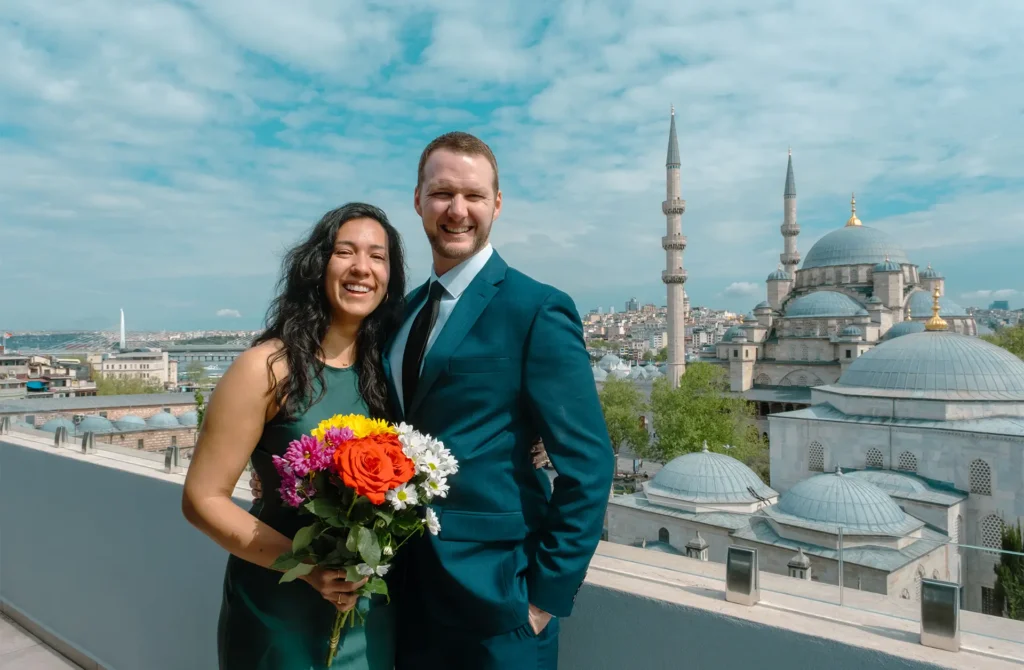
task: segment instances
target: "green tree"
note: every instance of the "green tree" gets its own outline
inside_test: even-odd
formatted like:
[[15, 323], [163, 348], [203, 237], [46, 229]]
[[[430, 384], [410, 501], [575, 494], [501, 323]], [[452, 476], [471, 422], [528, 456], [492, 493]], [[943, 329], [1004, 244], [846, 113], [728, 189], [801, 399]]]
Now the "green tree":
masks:
[[982, 339], [1001, 347], [1009, 351], [1020, 358], [1024, 359], [1024, 321], [1015, 326], [1002, 328], [991, 335], [982, 336]]
[[646, 450], [649, 440], [648, 429], [641, 424], [641, 418], [648, 408], [640, 389], [627, 379], [609, 378], [603, 385], [599, 393], [600, 400], [612, 446], [616, 457], [623, 445], [634, 453], [642, 453]]
[[200, 361], [193, 360], [188, 365], [186, 369], [186, 377], [191, 383], [196, 384], [200, 383], [206, 379], [207, 375], [203, 365]]
[[765, 482], [769, 482], [769, 457], [768, 446], [757, 431], [755, 406], [743, 398], [729, 394], [728, 370], [709, 363], [697, 362], [688, 365], [678, 388], [673, 389], [666, 378], [656, 379], [651, 394], [651, 404], [655, 437], [645, 455], [655, 460], [666, 462], [679, 455], [701, 450], [706, 442], [710, 450], [728, 454], [752, 468]]
[[197, 422], [197, 432], [201, 428], [205, 413], [205, 400], [201, 391], [197, 388], [194, 395], [194, 398], [196, 402]]
[[1018, 555], [1024, 552], [1024, 543], [1020, 521], [1015, 526], [1008, 524], [1004, 526], [1002, 540], [1002, 550], [1010, 552], [1016, 552], [1017, 555], [1005, 553], [1001, 555], [1000, 563], [995, 568], [996, 577], [995, 590], [995, 602], [997, 611], [1004, 613], [1009, 618], [1017, 620], [1024, 620], [1024, 556]]
[[107, 377], [101, 374], [96, 374], [97, 395], [128, 395], [161, 393], [165, 391], [163, 384], [156, 380], [149, 378], [121, 378], [113, 376]]
[[656, 352], [655, 361], [658, 362], [667, 362], [668, 358], [668, 347], [663, 347]]

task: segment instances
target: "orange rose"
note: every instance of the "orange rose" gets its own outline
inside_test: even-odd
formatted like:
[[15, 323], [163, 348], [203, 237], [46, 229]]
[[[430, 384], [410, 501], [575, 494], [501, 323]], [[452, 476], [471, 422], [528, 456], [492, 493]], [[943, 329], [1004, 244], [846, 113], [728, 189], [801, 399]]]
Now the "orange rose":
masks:
[[402, 452], [400, 443], [396, 435], [385, 434], [368, 436], [360, 439], [349, 440], [334, 452], [335, 471], [342, 479], [345, 485], [353, 489], [357, 495], [365, 496], [375, 505], [384, 504], [386, 492], [411, 479], [414, 474], [413, 464]]

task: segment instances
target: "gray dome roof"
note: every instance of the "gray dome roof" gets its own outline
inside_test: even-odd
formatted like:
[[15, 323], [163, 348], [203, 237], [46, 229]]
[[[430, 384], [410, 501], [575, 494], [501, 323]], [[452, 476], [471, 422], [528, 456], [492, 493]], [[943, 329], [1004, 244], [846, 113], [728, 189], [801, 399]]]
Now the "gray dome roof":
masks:
[[832, 266], [874, 264], [883, 263], [887, 257], [897, 265], [910, 263], [905, 253], [888, 235], [879, 230], [864, 226], [848, 226], [834, 231], [826, 235], [813, 245], [802, 264], [802, 269]]
[[841, 337], [861, 337], [863, 334], [860, 328], [856, 326], [850, 325], [843, 329], [841, 333]]
[[609, 372], [608, 375], [613, 378], [620, 379], [627, 379], [630, 377], [630, 373], [628, 369], [616, 368]]
[[765, 309], [771, 309], [771, 304], [767, 301], [763, 301], [754, 307], [755, 311]]
[[780, 522], [826, 532], [837, 532], [841, 525], [845, 534], [872, 535], [904, 535], [924, 524], [905, 514], [889, 495], [870, 483], [838, 473], [818, 475], [799, 482], [780, 497], [778, 504], [766, 509], [766, 513]]
[[745, 333], [741, 327], [737, 326], [732, 326], [723, 334], [722, 341], [725, 342], [731, 342], [735, 338], [741, 336], [745, 337]]
[[751, 313], [748, 313], [744, 318], [744, 323], [756, 323], [757, 321], [756, 317]]
[[681, 556], [685, 554], [668, 543], [657, 541], [653, 541], [642, 544], [643, 548], [651, 551]]
[[932, 268], [930, 263], [927, 268], [918, 275], [922, 279], [943, 279], [943, 276], [938, 272]]
[[98, 434], [116, 432], [116, 428], [112, 422], [105, 418], [97, 415], [89, 415], [84, 417], [77, 427], [77, 433], [82, 434], [89, 432]]
[[621, 361], [618, 356], [611, 354], [607, 354], [601, 358], [598, 363], [599, 366], [607, 371], [613, 367], [619, 365]]
[[694, 503], [754, 503], [759, 500], [748, 491], [748, 486], [762, 498], [771, 498], [779, 495], [762, 482], [750, 468], [732, 457], [704, 450], [700, 452], [693, 452], [674, 458], [662, 467], [644, 487], [645, 491], [649, 490], [654, 494]]
[[930, 490], [925, 483], [913, 475], [889, 470], [861, 470], [845, 474], [850, 477], [856, 478], [870, 483], [889, 495], [901, 495], [926, 493]]
[[146, 424], [152, 428], [167, 428], [180, 427], [180, 424], [175, 416], [168, 412], [161, 411], [151, 416], [146, 420]]
[[595, 381], [602, 381], [602, 382], [607, 380], [608, 374], [605, 370], [595, 365], [592, 369]]
[[839, 292], [823, 290], [804, 295], [789, 302], [785, 309], [785, 318], [792, 318], [852, 317], [857, 315], [863, 310], [860, 304], [849, 296]]
[[[932, 311], [934, 299], [928, 291], [922, 290], [917, 290], [911, 294], [908, 302], [911, 318], [930, 318], [932, 315]], [[943, 296], [939, 298], [940, 316], [960, 317], [964, 317], [968, 316], [965, 309], [956, 303]]]
[[882, 300], [877, 296], [872, 295], [867, 301], [868, 304], [883, 304]]
[[901, 267], [899, 264], [887, 259], [880, 263], [876, 264], [873, 271], [877, 273], [901, 272]]
[[926, 324], [922, 321], [903, 321], [892, 326], [882, 337], [882, 341], [887, 341], [906, 334], [924, 332]]
[[767, 281], [781, 280], [786, 281], [790, 280], [791, 278], [787, 272], [781, 269], [776, 269], [778, 270], [772, 272], [767, 278]]
[[909, 392], [915, 397], [949, 399], [1003, 400], [1024, 400], [1024, 362], [1006, 350], [978, 338], [944, 331], [926, 331], [903, 335], [878, 344], [853, 362], [836, 383], [840, 387], [858, 387], [890, 391], [902, 396]]
[[194, 410], [190, 410], [181, 414], [177, 417], [179, 422], [182, 426], [197, 426], [198, 422], [198, 413]]
[[66, 428], [69, 433], [74, 433], [75, 429], [75, 425], [70, 419], [63, 417], [55, 417], [45, 422], [39, 429], [51, 433], [55, 433], [60, 426]]
[[115, 426], [120, 430], [132, 430], [146, 427], [145, 421], [140, 417], [133, 415], [125, 415], [114, 422]]

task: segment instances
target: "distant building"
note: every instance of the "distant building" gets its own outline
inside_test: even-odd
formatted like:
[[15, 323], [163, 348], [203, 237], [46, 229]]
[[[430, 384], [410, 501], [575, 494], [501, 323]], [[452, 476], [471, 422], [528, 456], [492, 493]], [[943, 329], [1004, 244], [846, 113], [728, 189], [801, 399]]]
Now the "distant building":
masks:
[[639, 304], [638, 299], [634, 297], [626, 302], [626, 312], [634, 312], [639, 311]]
[[998, 300], [992, 302], [989, 308], [991, 310], [1000, 310], [1007, 311], [1010, 309], [1008, 300]]
[[178, 372], [178, 361], [170, 360], [167, 352], [156, 349], [137, 349], [102, 355], [93, 363], [95, 371], [107, 378], [126, 379], [146, 379], [158, 382], [166, 386], [171, 386], [177, 384]]

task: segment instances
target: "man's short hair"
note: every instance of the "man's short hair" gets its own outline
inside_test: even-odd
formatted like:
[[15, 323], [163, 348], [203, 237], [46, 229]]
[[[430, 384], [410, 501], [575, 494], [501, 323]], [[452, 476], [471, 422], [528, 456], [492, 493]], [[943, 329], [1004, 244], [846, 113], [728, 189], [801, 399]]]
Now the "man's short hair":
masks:
[[496, 195], [499, 189], [498, 168], [495, 156], [489, 146], [483, 141], [471, 134], [459, 131], [453, 131], [442, 135], [431, 141], [422, 152], [419, 162], [418, 169], [417, 189], [421, 188], [424, 180], [424, 173], [425, 165], [430, 155], [438, 149], [445, 149], [455, 153], [473, 156], [484, 156], [491, 165], [494, 173], [493, 186]]

